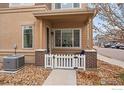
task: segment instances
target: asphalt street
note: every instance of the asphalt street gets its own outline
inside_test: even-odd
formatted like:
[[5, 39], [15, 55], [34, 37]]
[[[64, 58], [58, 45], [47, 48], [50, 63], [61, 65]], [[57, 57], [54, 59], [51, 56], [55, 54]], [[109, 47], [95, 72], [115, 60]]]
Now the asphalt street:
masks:
[[97, 51], [97, 53], [110, 58], [115, 59], [122, 61], [124, 61], [124, 50], [119, 49], [105, 48], [94, 47]]

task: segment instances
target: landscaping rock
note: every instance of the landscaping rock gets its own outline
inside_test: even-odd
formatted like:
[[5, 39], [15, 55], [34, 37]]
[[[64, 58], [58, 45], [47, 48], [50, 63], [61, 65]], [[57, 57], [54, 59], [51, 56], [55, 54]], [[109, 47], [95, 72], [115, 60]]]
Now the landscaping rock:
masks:
[[118, 66], [109, 64], [105, 62], [98, 60], [98, 67], [97, 71], [85, 71], [77, 70], [77, 85], [124, 85], [124, 80], [120, 79], [119, 75], [122, 73], [124, 73], [124, 68], [122, 68]]
[[42, 85], [43, 83], [46, 79], [51, 71], [51, 70], [46, 69], [41, 67], [38, 67], [33, 64], [26, 64], [23, 69], [14, 74], [12, 74], [0, 73], [0, 85]]

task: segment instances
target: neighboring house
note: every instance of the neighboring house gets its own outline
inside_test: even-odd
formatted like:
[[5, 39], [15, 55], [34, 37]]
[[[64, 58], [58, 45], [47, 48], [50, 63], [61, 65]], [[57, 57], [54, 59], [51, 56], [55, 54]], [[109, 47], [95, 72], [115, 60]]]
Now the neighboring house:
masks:
[[94, 45], [99, 47], [103, 47], [105, 42], [106, 42], [106, 41], [103, 35], [99, 35], [99, 34], [95, 36], [94, 39]]
[[120, 30], [116, 30], [118, 29], [114, 30], [112, 28], [111, 33], [107, 33], [103, 35], [99, 35], [99, 34], [94, 37], [94, 45], [101, 47], [104, 47], [104, 44], [111, 43], [109, 44], [120, 43], [124, 43], [124, 32]]
[[117, 31], [114, 37], [117, 42], [120, 43], [124, 43], [124, 31], [118, 30], [120, 31]]
[[17, 53], [20, 54], [24, 54], [25, 56], [26, 63], [35, 63], [35, 61], [37, 65], [44, 65], [44, 60], [41, 58], [45, 57], [43, 56], [39, 56], [39, 52], [42, 55], [46, 52], [44, 52], [45, 49], [47, 53], [59, 54], [63, 53], [66, 54], [70, 53], [72, 54], [79, 53], [82, 51], [80, 50], [85, 50], [86, 54], [86, 64], [87, 68], [96, 68], [97, 64], [96, 59], [96, 53], [93, 49], [93, 39], [92, 22], [94, 15], [95, 11], [92, 9], [88, 9], [88, 4], [72, 3], [57, 3], [53, 4], [43, 3], [39, 3], [33, 4], [35, 3], [28, 4], [22, 3], [24, 4], [15, 3], [17, 4], [11, 3], [13, 4], [0, 4], [0, 6], [4, 7], [5, 8], [0, 8], [0, 58], [2, 62], [2, 57], [6, 55], [13, 54], [14, 52], [13, 46], [16, 44], [17, 46]]

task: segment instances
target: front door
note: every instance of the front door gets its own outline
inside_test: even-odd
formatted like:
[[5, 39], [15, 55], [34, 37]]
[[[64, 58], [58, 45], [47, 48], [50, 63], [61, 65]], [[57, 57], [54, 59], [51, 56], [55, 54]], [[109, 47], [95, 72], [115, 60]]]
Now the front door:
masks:
[[48, 54], [50, 50], [49, 49], [49, 28], [47, 28], [47, 52]]

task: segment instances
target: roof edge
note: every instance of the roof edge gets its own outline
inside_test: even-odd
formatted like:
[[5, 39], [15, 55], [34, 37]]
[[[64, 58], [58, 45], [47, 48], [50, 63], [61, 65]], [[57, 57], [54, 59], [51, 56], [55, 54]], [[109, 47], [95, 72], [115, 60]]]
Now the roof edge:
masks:
[[71, 9], [67, 10], [52, 10], [41, 12], [32, 13], [35, 15], [33, 16], [43, 16], [47, 15], [45, 16], [52, 15], [61, 15], [66, 14], [64, 15], [69, 14], [81, 14], [85, 13], [83, 14], [87, 13], [95, 15], [94, 14], [94, 10], [90, 10], [76, 9]]
[[9, 8], [11, 7], [7, 8], [2, 8], [1, 7], [0, 12], [4, 11], [2, 12], [6, 11], [17, 10], [25, 9], [29, 9], [42, 8], [46, 8], [44, 9], [49, 10], [47, 6], [45, 5], [39, 5], [35, 6], [29, 6], [17, 7], [13, 7]]

